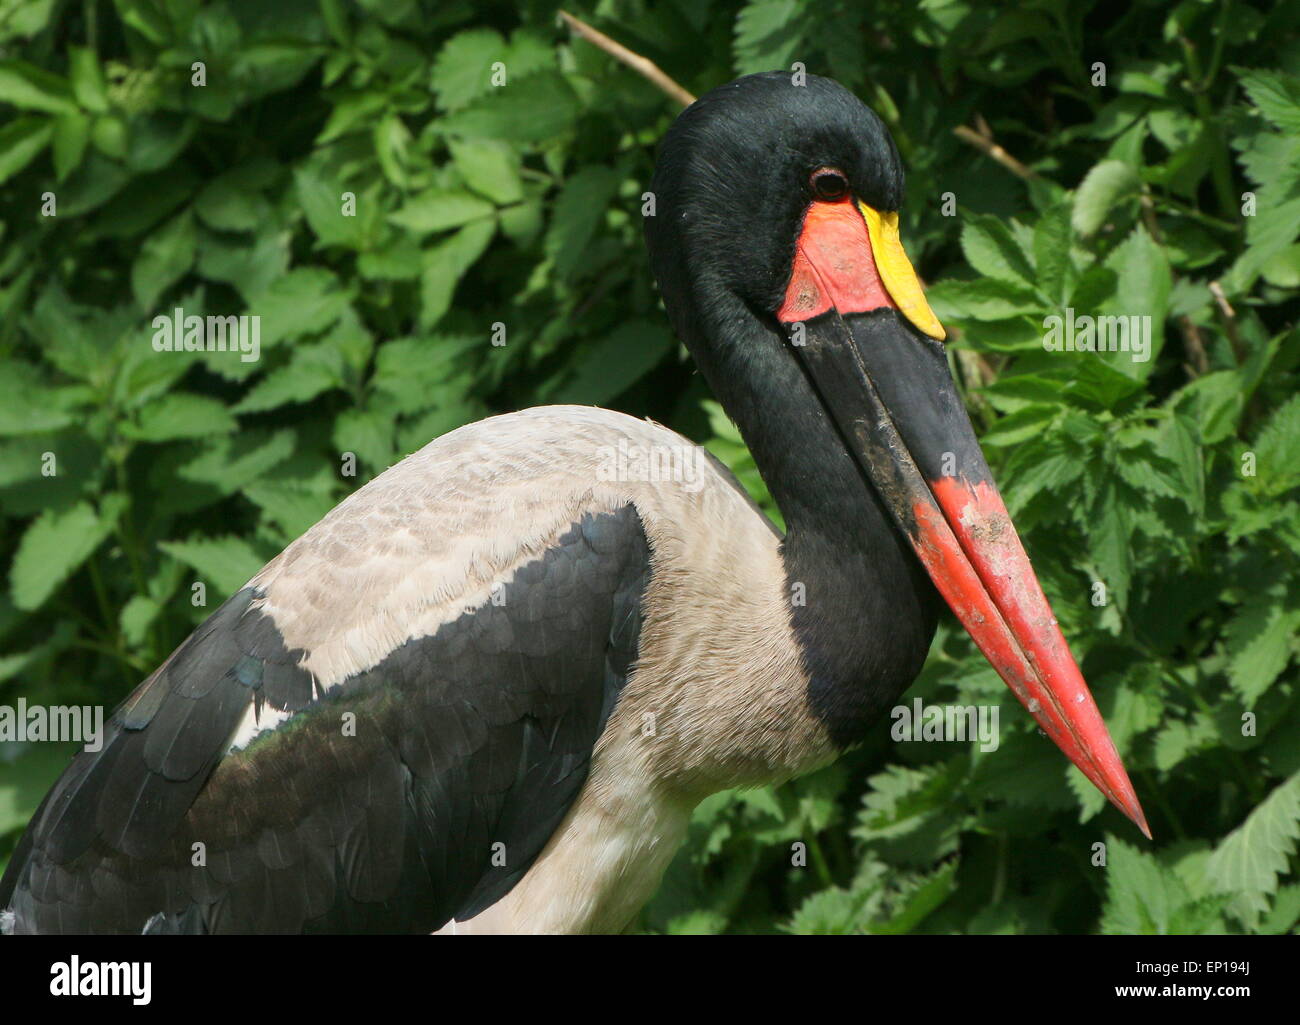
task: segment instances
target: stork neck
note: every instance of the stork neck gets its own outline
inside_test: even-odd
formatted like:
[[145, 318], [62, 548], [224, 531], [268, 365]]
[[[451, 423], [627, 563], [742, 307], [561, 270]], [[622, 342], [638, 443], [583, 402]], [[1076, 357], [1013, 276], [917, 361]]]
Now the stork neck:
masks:
[[791, 618], [810, 678], [808, 701], [837, 743], [844, 747], [863, 738], [867, 726], [893, 703], [919, 673], [935, 630], [939, 601], [932, 583], [848, 449], [795, 360], [784, 351], [755, 346], [722, 373], [706, 373], [727, 410], [733, 415], [788, 526], [781, 549], [791, 601]]

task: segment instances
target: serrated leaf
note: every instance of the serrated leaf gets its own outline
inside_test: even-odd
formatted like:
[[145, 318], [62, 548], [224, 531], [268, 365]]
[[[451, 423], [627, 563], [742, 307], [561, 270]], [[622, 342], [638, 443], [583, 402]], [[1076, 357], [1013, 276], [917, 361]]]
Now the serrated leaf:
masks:
[[579, 111], [578, 99], [565, 77], [558, 72], [542, 71], [517, 80], [510, 79], [509, 84], [496, 89], [442, 120], [439, 125], [441, 131], [454, 136], [497, 139], [510, 142], [533, 143], [550, 139], [562, 133], [572, 125]]
[[322, 267], [300, 267], [277, 279], [264, 291], [255, 296], [248, 304], [248, 314], [261, 316], [260, 340], [264, 348], [290, 338], [316, 333], [332, 327], [349, 307], [351, 299], [348, 291], [329, 270]]
[[619, 186], [619, 174], [610, 168], [598, 166], [588, 166], [579, 171], [564, 186], [555, 204], [546, 239], [546, 254], [554, 261], [557, 273], [567, 278], [581, 267], [587, 254], [586, 248], [600, 223]]
[[1034, 251], [1035, 277], [1039, 289], [1054, 303], [1061, 303], [1064, 299], [1071, 272], [1070, 249], [1072, 240], [1070, 222], [1070, 208], [1065, 204], [1059, 204], [1043, 214], [1035, 226], [1034, 235]]
[[1126, 608], [1133, 569], [1132, 537], [1126, 499], [1113, 479], [1107, 479], [1101, 485], [1089, 519], [1089, 551], [1101, 580], [1107, 588], [1110, 600], [1122, 614]]
[[1100, 228], [1112, 210], [1122, 201], [1136, 194], [1141, 184], [1138, 175], [1128, 164], [1117, 160], [1106, 160], [1094, 166], [1080, 184], [1075, 196], [1071, 222], [1075, 231], [1081, 235], [1090, 235]]
[[322, 518], [336, 504], [331, 494], [295, 481], [271, 481], [258, 481], [244, 489], [244, 495], [260, 509], [264, 517], [278, 525], [282, 535], [287, 540], [298, 537]]
[[52, 138], [52, 154], [57, 179], [62, 182], [80, 163], [84, 155], [89, 140], [90, 126], [90, 119], [79, 112], [60, 116], [55, 119]]
[[70, 87], [66, 81], [53, 74], [22, 60], [0, 60], [0, 103], [10, 104], [22, 110], [32, 110], [55, 114], [75, 112], [77, 108]]
[[1230, 911], [1248, 926], [1253, 925], [1268, 909], [1268, 897], [1277, 890], [1278, 876], [1286, 873], [1300, 835], [1300, 774], [1296, 774], [1279, 786], [1247, 816], [1244, 822], [1217, 845], [1206, 866], [1206, 878], [1211, 888], [1236, 895]]
[[1276, 935], [1291, 932], [1300, 920], [1300, 884], [1294, 884], [1280, 888], [1274, 898], [1272, 906], [1267, 915], [1259, 924], [1257, 932], [1268, 935]]
[[186, 438], [210, 437], [232, 431], [238, 425], [223, 403], [210, 397], [184, 393], [172, 393], [146, 405], [139, 412], [136, 424], [124, 423], [121, 429], [124, 436], [140, 441], [157, 442]]
[[112, 532], [125, 503], [121, 496], [109, 496], [98, 511], [86, 501], [61, 511], [48, 510], [30, 524], [19, 542], [9, 574], [11, 593], [15, 607], [26, 610], [35, 609], [45, 602], [71, 574], [77, 570]]
[[394, 459], [393, 421], [387, 414], [376, 410], [352, 409], [344, 412], [336, 420], [333, 435], [334, 444], [340, 452], [351, 452], [357, 456], [365, 470], [372, 474], [382, 472]]
[[803, 41], [800, 23], [803, 6], [796, 0], [750, 0], [736, 17], [734, 49], [736, 72], [742, 74], [786, 67]]
[[97, 54], [91, 49], [72, 45], [68, 50], [69, 68], [72, 90], [78, 103], [85, 109], [94, 113], [103, 113], [108, 110], [108, 100], [107, 87]]
[[1003, 222], [995, 217], [984, 215], [972, 215], [967, 221], [961, 234], [961, 246], [968, 263], [980, 274], [1007, 282], [1018, 287], [1034, 287], [1035, 274], [1028, 258]]
[[1280, 71], [1269, 71], [1255, 69], [1240, 75], [1240, 80], [1255, 106], [1264, 117], [1275, 126], [1285, 132], [1300, 133], [1300, 78]]
[[1256, 486], [1264, 495], [1278, 495], [1300, 485], [1300, 395], [1295, 395], [1275, 410], [1257, 436], [1254, 447], [1256, 458]]
[[210, 485], [221, 494], [231, 494], [265, 474], [289, 457], [295, 446], [294, 433], [287, 429], [268, 435], [262, 432], [247, 432], [234, 437], [228, 436], [217, 439], [207, 451], [179, 469], [180, 476], [188, 480]]
[[1192, 900], [1185, 885], [1175, 872], [1159, 863], [1152, 854], [1141, 851], [1112, 836], [1106, 838], [1106, 875], [1107, 894], [1101, 921], [1101, 933], [1109, 935], [1158, 935], [1169, 934], [1178, 911]]
[[[1117, 289], [1099, 313], [1110, 313], [1122, 318], [1117, 325], [1122, 331], [1119, 341], [1131, 347], [1127, 353], [1116, 353], [1112, 365], [1129, 376], [1141, 379], [1151, 372], [1164, 343], [1164, 327], [1172, 286], [1172, 274], [1164, 248], [1153, 241], [1144, 226], [1138, 226], [1114, 251], [1106, 262], [1117, 274]], [[1150, 333], [1149, 345], [1141, 352], [1134, 334], [1134, 317], [1150, 317]], [[1146, 336], [1145, 325], [1141, 325], [1142, 337]]]
[[484, 251], [495, 233], [495, 220], [484, 219], [466, 225], [449, 238], [425, 252], [423, 259], [424, 268], [421, 274], [421, 307], [419, 321], [422, 328], [429, 328], [436, 324], [448, 310], [457, 284], [462, 276]]
[[454, 36], [445, 43], [434, 61], [431, 83], [436, 93], [439, 108], [445, 111], [458, 111], [491, 88], [492, 64], [506, 57], [506, 43], [502, 36], [494, 30], [482, 28], [463, 31]]
[[857, 931], [857, 925], [872, 896], [872, 891], [864, 889], [853, 892], [835, 887], [820, 891], [805, 899], [796, 911], [786, 928], [789, 932], [799, 935], [848, 935]]
[[1227, 624], [1224, 634], [1229, 655], [1228, 679], [1249, 709], [1281, 674], [1292, 658], [1300, 625], [1300, 607], [1287, 604], [1284, 593], [1266, 592], [1251, 597]]
[[269, 203], [245, 182], [238, 170], [217, 178], [205, 186], [196, 197], [194, 208], [199, 217], [212, 228], [224, 231], [253, 231], [264, 225], [269, 211]]
[[916, 882], [900, 900], [896, 901], [889, 917], [883, 921], [872, 922], [867, 925], [865, 931], [874, 935], [903, 935], [911, 932], [948, 899], [957, 890], [956, 877], [959, 863], [952, 861]]
[[189, 540], [160, 542], [157, 548], [175, 559], [191, 567], [214, 586], [222, 600], [235, 593], [262, 568], [265, 560], [247, 541], [235, 536], [197, 537]]
[[1169, 771], [1187, 758], [1197, 753], [1213, 742], [1215, 735], [1214, 724], [1205, 716], [1198, 716], [1191, 721], [1173, 720], [1163, 727], [1156, 736], [1153, 754], [1156, 767], [1162, 771]]
[[351, 213], [345, 213], [344, 192], [352, 191], [342, 187], [321, 168], [312, 163], [295, 171], [295, 189], [303, 212], [320, 245], [339, 245], [354, 249], [363, 248], [368, 223], [372, 220], [362, 198], [353, 194], [356, 207]]
[[130, 599], [122, 609], [119, 618], [119, 625], [123, 638], [132, 646], [140, 645], [144, 640], [149, 627], [157, 618], [162, 609], [160, 603], [151, 596], [137, 594]]
[[186, 274], [194, 263], [197, 239], [193, 218], [187, 209], [172, 219], [168, 224], [150, 234], [132, 265], [131, 274], [132, 291], [140, 307], [147, 312], [151, 312], [160, 296]]
[[493, 215], [496, 209], [492, 203], [463, 191], [446, 192], [434, 189], [411, 199], [387, 218], [390, 222], [418, 235], [449, 230]]
[[49, 141], [54, 130], [54, 124], [49, 118], [31, 117], [21, 117], [0, 128], [0, 184], [20, 171], [42, 151]]
[[454, 163], [466, 187], [500, 205], [512, 204], [521, 201], [524, 195], [520, 175], [520, 164], [517, 152], [509, 146], [489, 140], [466, 140], [450, 139], [449, 145]]
[[341, 360], [336, 352], [322, 344], [296, 348], [288, 364], [272, 371], [256, 383], [252, 389], [233, 408], [233, 412], [240, 414], [265, 411], [289, 404], [309, 401], [325, 391], [343, 385]]
[[65, 771], [79, 746], [59, 743], [35, 743], [27, 745], [20, 756], [11, 760], [0, 760], [0, 835], [26, 826], [61, 773]]
[[597, 404], [611, 400], [654, 368], [672, 349], [672, 338], [663, 326], [646, 320], [634, 320], [621, 325], [589, 349], [571, 379], [549, 400], [560, 403]]
[[947, 317], [970, 317], [982, 320], [996, 320], [1026, 314], [1042, 314], [1045, 303], [1030, 289], [990, 278], [971, 281], [946, 279], [936, 283], [927, 290], [927, 298], [941, 320]]

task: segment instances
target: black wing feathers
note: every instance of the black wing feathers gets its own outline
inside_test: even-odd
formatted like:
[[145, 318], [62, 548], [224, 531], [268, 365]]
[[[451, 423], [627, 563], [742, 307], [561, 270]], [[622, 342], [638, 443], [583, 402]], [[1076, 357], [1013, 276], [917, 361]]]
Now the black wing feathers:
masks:
[[[544, 847], [586, 781], [592, 752], [637, 656], [642, 598], [650, 573], [647, 539], [630, 505], [615, 513], [586, 515], [539, 558], [520, 568], [484, 606], [444, 624], [434, 635], [407, 641], [376, 666], [317, 696], [302, 653], [286, 649], [270, 618], [249, 607], [255, 595], [247, 589], [226, 602], [113, 714], [102, 751], [78, 755], [33, 819], [0, 886], [0, 907], [13, 906], [17, 932], [167, 932], [432, 931], [453, 918], [470, 918], [508, 893]], [[227, 753], [232, 735], [251, 703], [297, 713], [241, 750]]]

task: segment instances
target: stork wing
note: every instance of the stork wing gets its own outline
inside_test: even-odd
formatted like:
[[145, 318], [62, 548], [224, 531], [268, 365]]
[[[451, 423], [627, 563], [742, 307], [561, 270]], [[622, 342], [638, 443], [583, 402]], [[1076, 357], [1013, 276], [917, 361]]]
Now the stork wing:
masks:
[[[495, 587], [489, 600], [441, 621], [431, 632], [400, 637], [375, 663], [323, 688], [309, 667], [311, 651], [288, 649], [255, 581], [224, 604], [112, 714], [101, 751], [78, 753], [34, 817], [0, 885], [0, 908], [11, 907], [17, 932], [167, 932], [428, 931], [475, 914], [505, 895], [526, 872], [570, 807], [587, 777], [593, 750], [636, 656], [649, 557], [644, 529], [633, 505], [587, 513]], [[363, 597], [331, 595], [341, 614]]]

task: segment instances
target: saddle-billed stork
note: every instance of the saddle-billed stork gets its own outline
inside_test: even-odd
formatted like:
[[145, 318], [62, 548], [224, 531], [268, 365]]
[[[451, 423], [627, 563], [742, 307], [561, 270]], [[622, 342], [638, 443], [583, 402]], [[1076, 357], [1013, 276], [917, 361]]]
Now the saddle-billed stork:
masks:
[[362, 487], [288, 547], [210, 617], [113, 713], [101, 751], [79, 753], [35, 814], [0, 886], [9, 932], [619, 931], [653, 893], [699, 799], [725, 788], [784, 780], [832, 761], [894, 703], [923, 666], [942, 598], [1049, 737], [1145, 833], [1146, 823], [1130, 782], [1003, 507], [946, 364], [943, 335], [897, 237], [903, 167], [884, 124], [847, 90], [828, 79], [771, 73], [746, 77], [711, 92], [680, 115], [664, 142], [652, 185], [658, 211], [644, 222], [652, 263], [672, 323], [747, 442], [789, 528], [782, 537], [720, 464], [704, 461], [697, 477], [608, 472], [610, 452], [699, 452], [658, 424], [595, 408], [555, 406], [494, 417], [441, 437]]

